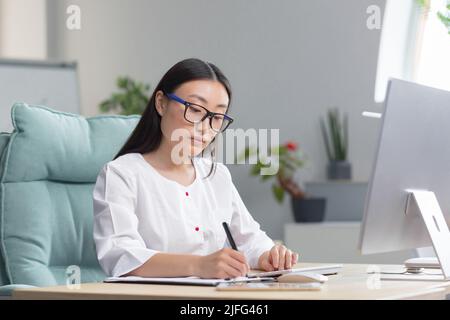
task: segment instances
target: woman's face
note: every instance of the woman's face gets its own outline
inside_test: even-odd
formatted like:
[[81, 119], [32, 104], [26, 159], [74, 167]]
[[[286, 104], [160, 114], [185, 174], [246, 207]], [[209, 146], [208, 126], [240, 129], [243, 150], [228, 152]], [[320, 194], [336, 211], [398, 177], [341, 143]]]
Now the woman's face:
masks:
[[[158, 112], [161, 116], [161, 128], [164, 140], [174, 147], [177, 145], [181, 148], [180, 142], [184, 144], [189, 156], [195, 156], [201, 153], [209, 144], [213, 139], [217, 133], [210, 128], [210, 120], [208, 117], [200, 123], [195, 124], [191, 123], [184, 118], [185, 106], [179, 102], [171, 100], [160, 91], [156, 95], [156, 107]], [[226, 113], [229, 102], [228, 94], [225, 88], [220, 82], [212, 80], [195, 80], [184, 83], [180, 86], [172, 93], [185, 101], [202, 106], [212, 112], [222, 113]]]

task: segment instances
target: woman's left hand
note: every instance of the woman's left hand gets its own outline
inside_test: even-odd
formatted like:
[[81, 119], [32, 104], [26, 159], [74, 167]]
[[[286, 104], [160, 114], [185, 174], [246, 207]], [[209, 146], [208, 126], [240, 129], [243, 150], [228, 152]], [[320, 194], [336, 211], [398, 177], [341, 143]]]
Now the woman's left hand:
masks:
[[281, 270], [293, 268], [291, 267], [296, 264], [298, 259], [298, 253], [292, 251], [288, 249], [283, 245], [275, 245], [269, 250], [263, 253], [259, 258], [258, 265], [261, 270], [268, 271]]

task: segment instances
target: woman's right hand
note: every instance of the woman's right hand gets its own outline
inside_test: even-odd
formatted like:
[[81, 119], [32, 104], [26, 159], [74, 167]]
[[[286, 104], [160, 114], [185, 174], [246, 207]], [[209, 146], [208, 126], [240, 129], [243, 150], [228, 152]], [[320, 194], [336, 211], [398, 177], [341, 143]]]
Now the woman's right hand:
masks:
[[195, 274], [201, 278], [218, 278], [223, 279], [244, 276], [248, 273], [250, 269], [245, 257], [243, 254], [230, 248], [225, 248], [208, 255], [198, 257]]

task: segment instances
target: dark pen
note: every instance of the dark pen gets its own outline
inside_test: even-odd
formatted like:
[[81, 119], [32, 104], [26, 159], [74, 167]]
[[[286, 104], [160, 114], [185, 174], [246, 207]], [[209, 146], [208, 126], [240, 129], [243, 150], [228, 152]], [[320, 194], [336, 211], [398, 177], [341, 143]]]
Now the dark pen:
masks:
[[[233, 250], [239, 251], [234, 240], [232, 236], [227, 222], [223, 222], [222, 224], [227, 236], [229, 242]], [[248, 277], [247, 273], [245, 276]]]
[[223, 222], [223, 224], [222, 224], [225, 231], [230, 244], [233, 250], [239, 251], [232, 236], [228, 225], [227, 222]]

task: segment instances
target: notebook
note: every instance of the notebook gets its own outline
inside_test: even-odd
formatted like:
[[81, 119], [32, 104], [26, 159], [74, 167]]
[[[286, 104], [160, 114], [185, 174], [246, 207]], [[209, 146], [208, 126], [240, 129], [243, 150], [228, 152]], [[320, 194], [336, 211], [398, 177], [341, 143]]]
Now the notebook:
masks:
[[208, 279], [191, 276], [192, 277], [179, 277], [165, 278], [161, 277], [155, 278], [130, 276], [126, 277], [110, 277], [105, 279], [104, 282], [111, 283], [138, 283], [161, 284], [187, 285], [216, 286], [221, 283], [238, 283], [261, 282], [274, 282], [278, 276], [289, 273], [298, 272], [312, 272], [325, 275], [336, 274], [342, 267], [342, 265], [336, 264], [334, 265], [325, 265], [313, 267], [298, 268], [268, 272], [263, 272], [249, 273], [247, 277], [238, 277], [230, 280], [222, 279]]
[[155, 278], [143, 277], [131, 276], [126, 277], [110, 277], [105, 279], [104, 282], [111, 283], [137, 283], [160, 284], [187, 285], [214, 286], [216, 286], [221, 283], [235, 283], [250, 282], [275, 281], [273, 277], [259, 277], [257, 278], [239, 277], [227, 280], [225, 279], [208, 279], [191, 276], [192, 277], [183, 277], [161, 278], [163, 277]]

